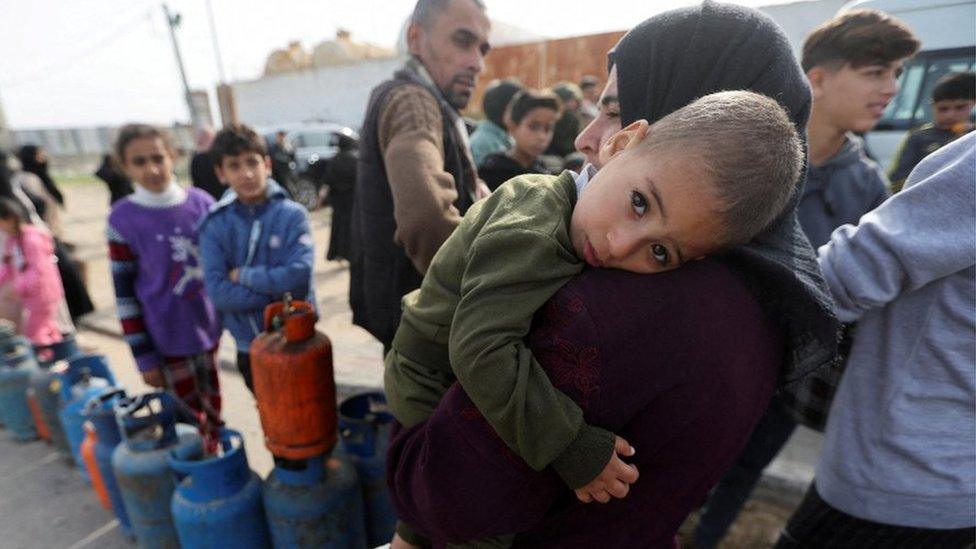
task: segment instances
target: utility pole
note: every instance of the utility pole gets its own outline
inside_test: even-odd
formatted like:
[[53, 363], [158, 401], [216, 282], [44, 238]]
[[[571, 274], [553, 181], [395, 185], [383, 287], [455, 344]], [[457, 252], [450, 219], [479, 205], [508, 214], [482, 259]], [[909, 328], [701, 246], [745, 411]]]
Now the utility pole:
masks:
[[216, 28], [214, 15], [211, 0], [206, 0], [210, 28], [213, 42], [213, 46], [218, 70], [220, 84], [225, 84], [225, 76]]
[[175, 28], [180, 24], [181, 18], [180, 14], [172, 14], [166, 3], [162, 4], [169, 28], [174, 51], [184, 89], [185, 98], [193, 126], [196, 128], [200, 127], [201, 121], [194, 106], [193, 100], [188, 83], [183, 61], [179, 46], [175, 32]]
[[213, 44], [214, 52], [219, 76], [219, 80], [216, 90], [216, 96], [218, 104], [221, 123], [225, 125], [232, 125], [238, 123], [236, 111], [236, 103], [233, 96], [233, 89], [227, 85], [225, 75], [216, 27], [214, 14], [211, 0], [206, 0], [209, 22]]

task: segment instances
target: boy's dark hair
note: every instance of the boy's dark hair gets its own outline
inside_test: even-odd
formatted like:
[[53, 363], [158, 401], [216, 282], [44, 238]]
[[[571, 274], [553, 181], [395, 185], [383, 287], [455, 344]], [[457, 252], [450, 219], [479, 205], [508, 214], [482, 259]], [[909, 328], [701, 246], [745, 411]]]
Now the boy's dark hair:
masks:
[[591, 88], [595, 88], [599, 84], [599, 80], [595, 76], [591, 75], [586, 75], [581, 78], [579, 85], [580, 89], [584, 91]]
[[236, 156], [247, 153], [256, 153], [262, 156], [267, 156], [267, 149], [264, 139], [248, 126], [240, 124], [226, 126], [217, 133], [211, 146], [210, 152], [211, 158], [215, 166], [221, 166], [222, 161], [225, 157]]
[[506, 118], [510, 120], [517, 125], [521, 122], [530, 111], [537, 108], [545, 108], [550, 109], [556, 112], [557, 117], [561, 114], [562, 108], [562, 104], [560, 100], [554, 93], [550, 92], [530, 90], [524, 90], [514, 96], [508, 106], [506, 114]]
[[932, 101], [936, 102], [948, 100], [976, 100], [976, 72], [968, 71], [964, 72], [954, 72], [945, 75], [938, 80], [932, 94]]
[[721, 206], [718, 213], [722, 218], [722, 240], [724, 248], [746, 243], [768, 226], [783, 210], [793, 194], [805, 160], [804, 150], [795, 128], [783, 107], [771, 98], [750, 91], [728, 91], [707, 95], [657, 121], [650, 129], [646, 140], [637, 148], [638, 154], [650, 150], [688, 151], [700, 159]]
[[174, 150], [170, 134], [166, 130], [148, 124], [140, 123], [131, 123], [123, 126], [118, 130], [115, 146], [115, 152], [117, 159], [121, 164], [125, 164], [125, 149], [132, 141], [142, 138], [157, 138], [162, 140], [164, 147], [172, 153]]
[[487, 119], [500, 127], [504, 127], [504, 118], [507, 106], [515, 95], [524, 89], [521, 83], [515, 79], [508, 78], [506, 79], [492, 81], [487, 87], [482, 100], [483, 110]]
[[921, 43], [905, 24], [879, 10], [873, 9], [859, 9], [846, 12], [818, 26], [807, 37], [804, 43], [802, 53], [802, 67], [805, 73], [817, 65], [833, 70], [838, 69], [849, 63], [853, 69], [875, 64], [886, 64], [915, 55]]

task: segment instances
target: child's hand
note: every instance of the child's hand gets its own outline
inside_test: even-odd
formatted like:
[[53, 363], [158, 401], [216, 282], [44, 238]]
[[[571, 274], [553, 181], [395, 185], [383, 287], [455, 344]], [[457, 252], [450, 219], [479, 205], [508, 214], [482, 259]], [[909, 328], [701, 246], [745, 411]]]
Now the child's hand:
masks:
[[589, 503], [595, 500], [601, 503], [608, 503], [611, 497], [623, 498], [629, 493], [629, 486], [637, 480], [639, 475], [636, 467], [624, 462], [617, 455], [634, 456], [635, 450], [627, 441], [618, 436], [615, 440], [615, 446], [610, 460], [598, 476], [582, 487], [575, 490], [577, 498], [584, 503]]
[[144, 371], [141, 374], [145, 383], [153, 387], [160, 388], [166, 388], [166, 382], [161, 367], [157, 367], [152, 369]]
[[238, 283], [239, 279], [239, 269], [235, 268], [228, 273], [228, 277], [230, 281], [234, 283]]

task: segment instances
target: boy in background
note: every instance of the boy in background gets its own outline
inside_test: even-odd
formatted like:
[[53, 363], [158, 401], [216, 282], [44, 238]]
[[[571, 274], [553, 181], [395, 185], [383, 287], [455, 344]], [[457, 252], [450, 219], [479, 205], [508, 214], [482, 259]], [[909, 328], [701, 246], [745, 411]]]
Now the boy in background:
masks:
[[973, 130], [973, 125], [969, 118], [976, 103], [976, 72], [954, 72], [946, 75], [939, 79], [933, 91], [931, 100], [933, 121], [911, 130], [904, 140], [894, 161], [890, 176], [893, 192], [899, 191], [910, 173], [922, 159], [952, 141]]
[[554, 126], [561, 113], [561, 102], [554, 93], [525, 90], [517, 94], [510, 103], [506, 111], [505, 125], [515, 144], [510, 149], [489, 154], [478, 166], [478, 174], [493, 192], [502, 184], [515, 176], [530, 173], [550, 173], [539, 158], [549, 145], [553, 137]]
[[315, 304], [312, 278], [314, 259], [313, 243], [305, 210], [287, 197], [284, 189], [269, 176], [272, 162], [261, 137], [248, 126], [225, 127], [215, 137], [211, 150], [218, 178], [231, 189], [210, 210], [200, 225], [200, 245], [203, 261], [205, 286], [218, 311], [222, 326], [230, 331], [236, 342], [238, 368], [252, 394], [253, 388], [248, 351], [251, 342], [264, 328], [264, 308], [270, 303], [281, 299], [284, 293], [290, 292], [294, 298]]

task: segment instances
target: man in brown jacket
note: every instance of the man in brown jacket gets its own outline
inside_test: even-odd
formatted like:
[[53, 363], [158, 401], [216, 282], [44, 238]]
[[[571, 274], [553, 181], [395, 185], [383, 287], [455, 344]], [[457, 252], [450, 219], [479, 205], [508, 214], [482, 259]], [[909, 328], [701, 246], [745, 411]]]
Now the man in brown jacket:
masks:
[[461, 217], [474, 201], [488, 193], [482, 182], [478, 181], [464, 125], [458, 111], [467, 105], [489, 48], [490, 23], [481, 0], [418, 0], [407, 31], [407, 42], [411, 58], [392, 78], [373, 89], [363, 125], [353, 211], [350, 299], [354, 323], [363, 327], [389, 348], [400, 319], [400, 297], [418, 287], [436, 251], [459, 223]]

